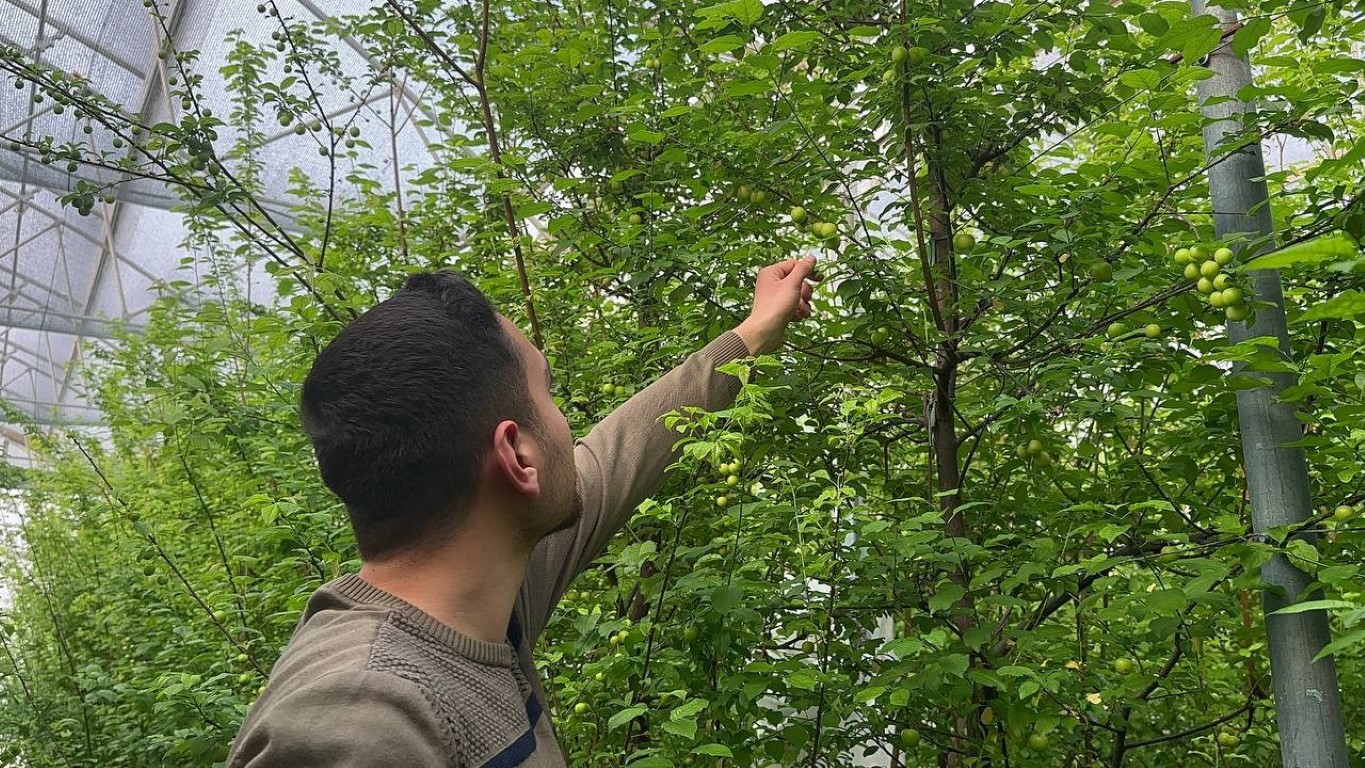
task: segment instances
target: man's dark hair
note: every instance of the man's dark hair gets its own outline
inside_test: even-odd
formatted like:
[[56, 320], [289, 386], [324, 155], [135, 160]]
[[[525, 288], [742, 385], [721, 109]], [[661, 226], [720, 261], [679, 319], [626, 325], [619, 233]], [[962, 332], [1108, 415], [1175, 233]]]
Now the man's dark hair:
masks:
[[494, 425], [507, 418], [532, 429], [534, 416], [523, 361], [486, 297], [461, 274], [444, 271], [410, 276], [402, 290], [353, 321], [317, 357], [302, 387], [301, 412], [303, 427], [312, 442], [324, 483], [346, 504], [362, 559], [374, 560], [422, 548], [448, 537], [479, 492], [480, 470]]

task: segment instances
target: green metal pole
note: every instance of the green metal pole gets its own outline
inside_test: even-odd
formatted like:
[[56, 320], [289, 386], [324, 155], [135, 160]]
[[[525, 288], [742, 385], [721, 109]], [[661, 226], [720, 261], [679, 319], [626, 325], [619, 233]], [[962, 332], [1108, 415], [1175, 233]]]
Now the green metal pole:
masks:
[[[1288, 768], [1348, 768], [1340, 695], [1334, 661], [1330, 656], [1315, 663], [1311, 660], [1331, 640], [1327, 614], [1323, 610], [1276, 616], [1272, 612], [1295, 602], [1311, 579], [1281, 555], [1262, 566], [1263, 601], [1283, 767]], [[1214, 76], [1199, 83], [1198, 90], [1206, 123], [1203, 132], [1207, 156], [1216, 235], [1231, 240], [1245, 232], [1247, 241], [1271, 234], [1272, 226], [1262, 150], [1259, 141], [1230, 153], [1219, 144], [1242, 129], [1240, 116], [1254, 107], [1238, 98], [1242, 89], [1252, 83], [1250, 64], [1225, 42], [1210, 55], [1206, 64]], [[1267, 386], [1237, 391], [1238, 412], [1254, 533], [1263, 534], [1279, 526], [1300, 524], [1312, 514], [1306, 459], [1301, 449], [1286, 447], [1304, 435], [1292, 405], [1279, 401], [1279, 393], [1294, 380], [1288, 373], [1259, 373]], [[1229, 322], [1229, 338], [1233, 343], [1256, 337], [1273, 337], [1284, 355], [1290, 354], [1279, 270], [1250, 271], [1257, 307], [1252, 324]], [[1226, 29], [1237, 21], [1237, 13], [1192, 0], [1194, 15], [1213, 14]]]

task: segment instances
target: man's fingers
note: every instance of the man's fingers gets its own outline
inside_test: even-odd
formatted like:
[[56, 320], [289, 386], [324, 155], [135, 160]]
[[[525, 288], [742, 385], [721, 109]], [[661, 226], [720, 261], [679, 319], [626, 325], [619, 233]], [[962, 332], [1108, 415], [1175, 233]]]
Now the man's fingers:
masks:
[[760, 274], [767, 273], [774, 277], [781, 279], [785, 278], [796, 266], [800, 260], [795, 259], [788, 260], [772, 264], [760, 270]]
[[808, 280], [819, 281], [824, 277], [815, 271], [816, 261], [814, 257], [806, 257], [801, 259], [792, 259], [770, 265], [759, 272], [761, 276], [781, 280], [792, 278], [802, 281]]
[[814, 272], [816, 263], [814, 257], [808, 257], [796, 261], [794, 265], [788, 270], [788, 277], [803, 284], [806, 279], [811, 279]]
[[808, 303], [811, 298], [813, 290], [813, 286], [809, 283], [803, 283], [801, 290], [801, 300]]

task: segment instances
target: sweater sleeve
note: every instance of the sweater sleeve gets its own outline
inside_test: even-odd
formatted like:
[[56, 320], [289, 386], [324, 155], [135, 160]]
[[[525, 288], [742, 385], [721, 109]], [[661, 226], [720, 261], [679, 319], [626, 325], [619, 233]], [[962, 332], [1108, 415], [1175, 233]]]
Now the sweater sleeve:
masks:
[[451, 764], [446, 757], [441, 729], [429, 704], [419, 689], [410, 682], [385, 674], [363, 671], [348, 671], [328, 674], [284, 696], [256, 718], [249, 718], [238, 738], [227, 764], [231, 768], [446, 768]]
[[661, 485], [667, 467], [679, 457], [673, 446], [681, 435], [667, 428], [661, 419], [664, 414], [689, 406], [714, 411], [730, 406], [741, 388], [739, 379], [718, 371], [716, 367], [750, 354], [741, 336], [729, 330], [618, 407], [574, 445], [578, 492], [583, 504], [583, 515], [577, 525], [543, 539], [532, 553], [523, 592], [532, 643], [546, 625], [552, 610], [576, 576], [602, 554], [612, 536], [623, 526], [637, 506]]

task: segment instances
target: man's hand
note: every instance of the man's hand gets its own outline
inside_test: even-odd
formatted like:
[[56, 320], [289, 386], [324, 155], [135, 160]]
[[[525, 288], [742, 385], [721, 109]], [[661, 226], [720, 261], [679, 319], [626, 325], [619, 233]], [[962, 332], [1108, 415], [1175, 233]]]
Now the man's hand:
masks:
[[810, 316], [812, 312], [810, 302], [814, 282], [823, 279], [815, 270], [816, 261], [813, 257], [785, 261], [765, 267], [757, 276], [753, 309], [748, 318], [735, 329], [753, 355], [769, 354], [781, 347], [786, 327], [791, 320], [799, 320]]

